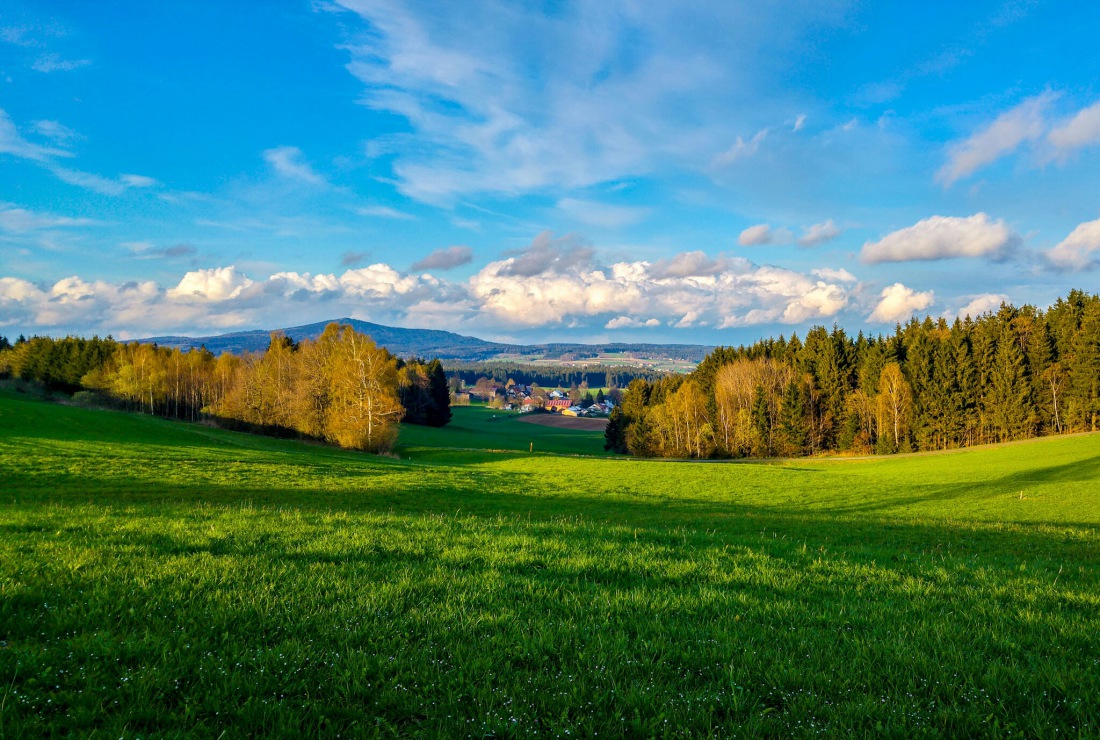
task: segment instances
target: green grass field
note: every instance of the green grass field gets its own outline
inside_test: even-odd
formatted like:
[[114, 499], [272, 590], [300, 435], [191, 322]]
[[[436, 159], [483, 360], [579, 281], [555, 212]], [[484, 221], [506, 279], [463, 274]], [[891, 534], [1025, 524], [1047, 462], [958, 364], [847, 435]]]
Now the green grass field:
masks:
[[462, 412], [454, 429], [403, 432], [401, 459], [382, 458], [129, 415], [56, 406], [0, 392], [0, 737], [76, 734], [82, 737], [389, 736], [972, 736], [1087, 737], [1100, 734], [1100, 436], [1084, 436], [901, 459], [702, 464], [493, 452], [528, 447], [516, 429]]

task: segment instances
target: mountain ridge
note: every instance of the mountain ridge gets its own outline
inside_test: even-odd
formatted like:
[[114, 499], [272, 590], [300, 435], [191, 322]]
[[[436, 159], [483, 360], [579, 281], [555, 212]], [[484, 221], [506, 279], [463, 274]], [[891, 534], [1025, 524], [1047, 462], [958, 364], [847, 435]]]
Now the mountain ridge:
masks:
[[392, 354], [403, 357], [423, 357], [472, 362], [491, 360], [503, 355], [525, 355], [542, 354], [548, 357], [567, 355], [595, 356], [601, 353], [634, 353], [644, 357], [682, 359], [700, 362], [714, 347], [710, 345], [663, 343], [570, 343], [518, 344], [494, 342], [443, 330], [393, 327], [345, 317], [338, 319], [272, 330], [255, 329], [218, 335], [194, 337], [175, 335], [156, 336], [134, 341], [182, 349], [203, 347], [216, 354], [223, 352], [239, 353], [261, 351], [268, 347], [271, 331], [281, 331], [295, 341], [315, 339], [330, 322], [351, 326], [357, 331], [369, 335], [378, 345], [386, 347]]

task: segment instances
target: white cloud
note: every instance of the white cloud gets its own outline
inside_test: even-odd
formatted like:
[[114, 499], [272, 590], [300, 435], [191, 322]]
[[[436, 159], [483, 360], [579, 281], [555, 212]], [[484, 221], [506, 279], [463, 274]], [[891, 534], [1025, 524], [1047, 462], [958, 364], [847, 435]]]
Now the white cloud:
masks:
[[1087, 146], [1100, 143], [1100, 101], [1081, 110], [1071, 119], [1062, 125], [1051, 130], [1048, 136], [1048, 141], [1064, 155], [1070, 151]]
[[53, 147], [46, 147], [27, 141], [19, 132], [15, 124], [4, 110], [0, 108], [0, 154], [8, 154], [40, 163], [45, 162], [54, 157], [63, 157], [72, 156], [69, 152]]
[[952, 145], [948, 152], [948, 160], [937, 174], [937, 180], [948, 186], [1012, 152], [1025, 142], [1036, 140], [1042, 136], [1046, 127], [1044, 118], [1046, 109], [1056, 96], [1048, 92], [1026, 100], [1014, 108], [1000, 115], [990, 124], [963, 141]]
[[[654, 279], [698, 277], [711, 277], [726, 270], [731, 265], [731, 260], [723, 256], [712, 259], [702, 251], [696, 251], [680, 253], [668, 259], [660, 260], [649, 267], [647, 271], [649, 276]], [[748, 262], [742, 259], [742, 265]]]
[[858, 282], [858, 278], [844, 268], [819, 268], [811, 271], [811, 274], [827, 281], [846, 283], [854, 283]]
[[[502, 323], [523, 326], [542, 326], [608, 314], [614, 316], [648, 316], [680, 326], [712, 326], [723, 328], [775, 322], [793, 324], [833, 316], [849, 304], [849, 290], [844, 285], [816, 279], [798, 272], [770, 266], [757, 266], [744, 259], [732, 259], [716, 274], [688, 275], [701, 270], [685, 269], [676, 275], [660, 269], [653, 275], [653, 266], [646, 262], [620, 262], [606, 269], [579, 269], [557, 274], [542, 274], [519, 278], [503, 274], [506, 263], [494, 261], [470, 280], [470, 292], [482, 311]], [[698, 258], [690, 253], [686, 257], [670, 259], [669, 264], [689, 265]]]
[[610, 329], [637, 328], [656, 327], [661, 325], [661, 321], [655, 318], [652, 318], [644, 321], [626, 316], [619, 316], [610, 320], [605, 324], [605, 328]]
[[823, 222], [817, 223], [805, 228], [802, 235], [798, 238], [798, 243], [803, 246], [814, 246], [829, 241], [838, 237], [843, 231], [830, 219]]
[[[424, 6], [387, 0], [342, 0], [339, 4], [362, 18], [362, 32], [343, 48], [351, 55], [347, 69], [364, 84], [362, 104], [406, 119], [411, 132], [372, 139], [368, 154], [393, 155], [392, 168], [401, 192], [427, 202], [450, 203], [463, 194], [483, 192], [517, 194], [552, 188], [557, 192], [646, 175], [666, 165], [697, 173], [714, 165], [715, 153], [730, 149], [719, 161], [744, 156], [764, 138], [760, 134], [729, 149], [738, 132], [761, 131], [767, 120], [793, 119], [801, 103], [775, 96], [779, 80], [760, 52], [801, 54], [806, 34], [843, 20], [843, 10], [836, 4], [808, 4], [793, 14], [779, 5], [727, 3], [702, 7], [590, 3], [567, 4], [548, 13], [539, 6], [508, 3], [467, 3]], [[761, 112], [757, 92], [761, 86], [772, 90], [768, 109]], [[624, 37], [645, 40], [624, 46]], [[699, 34], [704, 25], [714, 33]]]
[[[107, 195], [119, 195], [130, 187], [146, 187], [158, 184], [154, 179], [140, 175], [124, 175], [115, 180], [61, 166], [56, 160], [73, 156], [71, 152], [54, 146], [43, 146], [27, 140], [4, 110], [0, 108], [0, 155], [9, 154], [41, 166], [63, 182]], [[55, 121], [37, 121], [34, 127], [39, 134], [59, 143], [65, 143], [73, 136], [71, 131]]]
[[124, 186], [135, 188], [149, 188], [161, 185], [156, 179], [142, 175], [130, 174], [123, 174], [119, 176], [119, 180]]
[[901, 283], [896, 283], [882, 290], [879, 301], [872, 313], [868, 317], [868, 321], [879, 323], [897, 323], [906, 321], [917, 312], [924, 310], [934, 303], [934, 291], [917, 292]]
[[76, 227], [96, 225], [101, 223], [93, 219], [69, 217], [40, 212], [36, 212], [16, 207], [10, 207], [0, 202], [0, 230], [9, 233], [21, 234], [39, 230], [63, 227]]
[[520, 277], [532, 277], [537, 275], [569, 271], [590, 264], [594, 251], [574, 235], [566, 235], [556, 239], [550, 231], [544, 231], [537, 235], [529, 246], [500, 263], [501, 274]]
[[[768, 129], [765, 128], [756, 133], [748, 142], [744, 141], [742, 137], [738, 136], [732, 146], [715, 156], [713, 165], [719, 167], [729, 166], [739, 160], [751, 157], [756, 154], [768, 133]], [[796, 123], [796, 132], [800, 126]], [[799, 117], [801, 121], [805, 117]]]
[[178, 299], [192, 299], [200, 301], [220, 302], [239, 297], [244, 290], [252, 285], [253, 281], [232, 266], [227, 267], [206, 269], [187, 272], [176, 287], [167, 291], [168, 297]]
[[966, 218], [934, 216], [923, 220], [910, 227], [893, 232], [876, 242], [866, 242], [861, 252], [861, 260], [870, 263], [918, 260], [932, 260], [965, 257], [976, 257], [1003, 258], [1020, 244], [1020, 238], [1001, 220], [993, 221], [983, 212]]
[[[772, 323], [795, 324], [832, 318], [849, 305], [854, 289], [848, 273], [821, 271], [813, 275], [732, 258], [712, 260], [720, 269], [655, 269], [646, 261], [622, 262], [601, 268], [586, 262], [550, 265], [547, 270], [514, 273], [515, 256], [491, 262], [466, 281], [452, 282], [425, 274], [406, 274], [382, 262], [339, 275], [281, 272], [256, 280], [234, 266], [187, 271], [175, 286], [164, 290], [151, 282], [114, 284], [69, 277], [46, 289], [15, 277], [0, 278], [0, 324], [59, 331], [95, 331], [142, 336], [164, 331], [283, 325], [291, 315], [304, 322], [342, 315], [368, 316], [375, 321], [470, 330], [475, 324], [483, 332], [556, 327], [652, 328], [657, 326], [730, 328]], [[696, 253], [670, 259], [669, 265], [690, 265], [699, 261]], [[153, 247], [135, 243], [131, 248], [144, 255]]]
[[32, 65], [33, 70], [44, 73], [63, 72], [72, 71], [87, 66], [91, 64], [91, 60], [83, 59], [74, 60], [62, 58], [59, 54], [54, 53], [50, 53], [37, 58]]
[[968, 302], [955, 311], [950, 311], [944, 314], [945, 318], [966, 317], [977, 318], [987, 313], [997, 311], [1002, 303], [1009, 303], [1009, 297], [1004, 294], [996, 294], [988, 293], [969, 297]]
[[359, 215], [397, 220], [414, 220], [417, 218], [413, 215], [387, 206], [377, 205], [372, 205], [359, 208], [355, 210]]
[[796, 132], [800, 131], [804, 126], [807, 117], [804, 113], [797, 116], [792, 131]]
[[348, 294], [361, 297], [374, 298], [387, 298], [410, 294], [423, 288], [440, 285], [439, 281], [428, 276], [403, 275], [389, 265], [382, 263], [377, 263], [364, 268], [347, 270], [339, 279], [339, 285]]
[[1072, 270], [1086, 270], [1100, 266], [1100, 219], [1080, 224], [1061, 242], [1045, 254], [1052, 264], [1061, 269]]
[[83, 138], [75, 131], [59, 122], [51, 120], [39, 120], [31, 123], [36, 133], [53, 141], [56, 145], [64, 147], [73, 142]]
[[128, 188], [125, 183], [95, 174], [54, 165], [48, 168], [53, 175], [63, 182], [95, 192], [106, 195], [116, 196], [121, 194]]
[[0, 326], [11, 326], [86, 330], [98, 328], [106, 332], [116, 332], [124, 327], [180, 318], [171, 311], [158, 305], [163, 295], [153, 282], [130, 282], [118, 285], [100, 281], [86, 282], [75, 275], [58, 281], [48, 288], [42, 288], [27, 281], [11, 278], [0, 278]]
[[325, 185], [325, 179], [316, 173], [304, 159], [302, 151], [298, 147], [290, 146], [282, 146], [263, 151], [264, 160], [280, 175], [288, 179], [295, 180], [314, 186]]
[[648, 209], [639, 207], [618, 206], [602, 203], [595, 201], [566, 198], [559, 201], [557, 207], [573, 218], [585, 224], [607, 228], [617, 228], [627, 226], [643, 220], [649, 213]]

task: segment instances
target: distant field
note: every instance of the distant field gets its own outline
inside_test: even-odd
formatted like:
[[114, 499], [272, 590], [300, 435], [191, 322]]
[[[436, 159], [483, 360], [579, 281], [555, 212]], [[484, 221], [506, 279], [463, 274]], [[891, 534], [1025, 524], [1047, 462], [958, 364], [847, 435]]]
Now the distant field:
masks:
[[520, 417], [520, 421], [533, 424], [565, 430], [595, 432], [601, 434], [601, 440], [609, 419], [605, 417], [573, 417], [560, 414], [535, 414], [528, 414]]
[[603, 428], [578, 429], [571, 425], [563, 427], [527, 423], [534, 415], [510, 411], [493, 410], [485, 406], [459, 406], [452, 409], [453, 417], [451, 423], [440, 429], [408, 425], [403, 426], [399, 438], [398, 455], [420, 457], [440, 448], [454, 448], [529, 452], [533, 448], [535, 452], [549, 452], [565, 454], [608, 455], [603, 449], [604, 439]]
[[1100, 724], [1100, 437], [1092, 435], [908, 459], [701, 464], [539, 454], [543, 450], [592, 452], [601, 435], [539, 427], [477, 409], [457, 409], [454, 428], [403, 430], [399, 460], [128, 415], [50, 405], [0, 392], [0, 738], [70, 734], [81, 736], [561, 736], [1097, 736]]

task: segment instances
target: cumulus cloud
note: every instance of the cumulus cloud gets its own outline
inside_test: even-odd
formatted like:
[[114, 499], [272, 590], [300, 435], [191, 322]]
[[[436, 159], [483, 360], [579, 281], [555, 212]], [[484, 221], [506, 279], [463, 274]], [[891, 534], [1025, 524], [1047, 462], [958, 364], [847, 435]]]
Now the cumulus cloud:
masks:
[[1062, 241], [1046, 253], [1047, 258], [1056, 268], [1068, 270], [1083, 270], [1092, 269], [1100, 265], [1100, 219], [1080, 224]]
[[633, 224], [645, 219], [649, 212], [647, 208], [611, 205], [595, 201], [566, 198], [558, 202], [557, 207], [573, 218], [585, 224], [607, 228], [617, 228]]
[[997, 311], [1002, 303], [1009, 303], [1009, 297], [1004, 294], [983, 294], [970, 297], [967, 303], [956, 310], [945, 313], [945, 318], [952, 318], [956, 317], [963, 318], [967, 317], [976, 318], [988, 313]]
[[[490, 263], [470, 280], [470, 292], [481, 310], [501, 322], [524, 326], [560, 324], [567, 320], [603, 315], [660, 317], [677, 327], [710, 326], [721, 328], [778, 322], [790, 324], [831, 317], [848, 305], [850, 292], [847, 286], [781, 268], [755, 265], [747, 260], [728, 260], [717, 274], [687, 275], [702, 270], [682, 269], [678, 277], [665, 269], [653, 276], [649, 262], [619, 262], [605, 269], [577, 269], [564, 274], [541, 274], [520, 279], [502, 274], [503, 262]], [[669, 260], [669, 264], [689, 265], [698, 263], [699, 255], [690, 254]]]
[[290, 146], [283, 146], [263, 151], [263, 159], [282, 177], [315, 186], [325, 185], [325, 179], [318, 175], [305, 160], [302, 152], [298, 147]]
[[1048, 136], [1048, 140], [1062, 155], [1079, 148], [1100, 143], [1100, 101], [1081, 110], [1067, 122], [1051, 130]]
[[907, 320], [916, 313], [929, 307], [934, 301], [934, 291], [918, 292], [898, 282], [882, 290], [879, 301], [872, 313], [868, 317], [868, 321], [879, 323], [899, 323]]
[[610, 320], [605, 324], [605, 328], [610, 329], [636, 328], [655, 327], [661, 325], [661, 321], [655, 318], [651, 318], [644, 321], [634, 318], [626, 316], [619, 316]]
[[844, 268], [820, 268], [812, 270], [811, 274], [827, 281], [845, 283], [854, 283], [858, 282], [858, 278]]
[[218, 302], [236, 298], [247, 288], [253, 284], [252, 280], [238, 271], [234, 265], [229, 267], [205, 269], [187, 272], [176, 287], [167, 291], [168, 297], [178, 299], [191, 299], [198, 301]]
[[101, 281], [86, 282], [75, 275], [58, 281], [51, 286], [41, 287], [28, 281], [8, 277], [0, 278], [0, 326], [10, 326], [52, 328], [102, 328], [110, 332], [141, 322], [149, 322], [151, 315], [157, 315], [157, 320], [170, 320], [171, 311], [161, 311], [159, 305], [163, 294], [153, 282], [128, 282], [120, 285]]
[[551, 232], [545, 231], [536, 236], [531, 245], [501, 263], [500, 273], [504, 275], [522, 277], [531, 277], [546, 273], [558, 273], [590, 263], [594, 253], [591, 248], [582, 244], [576, 236], [568, 235], [556, 239]]
[[840, 236], [842, 231], [832, 219], [827, 220], [804, 228], [802, 235], [798, 239], [798, 243], [803, 246], [813, 246], [830, 241]]
[[910, 227], [893, 232], [876, 242], [866, 242], [861, 252], [861, 259], [868, 263], [920, 260], [932, 260], [965, 257], [976, 257], [1003, 258], [1019, 245], [1020, 239], [1002, 220], [992, 221], [986, 213], [979, 213], [966, 218], [934, 216], [923, 220]]
[[715, 275], [727, 269], [731, 263], [730, 259], [723, 256], [712, 258], [701, 251], [696, 251], [681, 253], [669, 259], [660, 260], [649, 267], [647, 271], [650, 277], [657, 280], [669, 278], [706, 277]]
[[467, 246], [453, 246], [445, 248], [437, 249], [424, 258], [411, 265], [411, 270], [446, 270], [470, 263], [473, 259], [473, 250]]
[[[72, 277], [44, 287], [13, 277], [0, 279], [0, 324], [57, 331], [98, 331], [141, 336], [160, 331], [213, 330], [227, 327], [281, 325], [287, 316], [316, 321], [339, 315], [354, 315], [385, 323], [469, 329], [474, 319], [483, 332], [563, 326], [617, 329], [667, 327], [709, 327], [717, 329], [777, 323], [794, 325], [833, 318], [850, 304], [860, 288], [853, 276], [842, 270], [822, 269], [809, 274], [734, 258], [710, 258], [698, 251], [677, 255], [660, 266], [639, 260], [600, 266], [590, 260], [559, 259], [576, 248], [545, 236], [519, 255], [492, 261], [465, 281], [450, 281], [425, 273], [406, 273], [382, 262], [347, 270], [343, 274], [279, 272], [265, 278], [249, 276], [234, 265], [188, 271], [167, 290], [151, 282], [115, 284]], [[516, 262], [535, 252], [539, 269], [515, 269]], [[150, 250], [150, 245], [134, 245], [133, 249]]]
[[1046, 129], [1045, 111], [1056, 96], [1051, 93], [1045, 93], [1029, 99], [999, 116], [990, 124], [963, 141], [949, 147], [948, 160], [937, 174], [937, 180], [947, 186], [994, 162], [1017, 149], [1021, 144], [1040, 138]]

